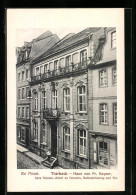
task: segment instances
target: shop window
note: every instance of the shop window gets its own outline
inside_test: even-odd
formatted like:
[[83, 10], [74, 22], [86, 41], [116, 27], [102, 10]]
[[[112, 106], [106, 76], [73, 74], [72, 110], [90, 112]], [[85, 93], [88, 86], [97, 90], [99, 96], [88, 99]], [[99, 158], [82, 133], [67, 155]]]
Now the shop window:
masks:
[[64, 150], [68, 150], [69, 152], [70, 148], [70, 128], [68, 127], [63, 127], [63, 136], [64, 134], [63, 139], [63, 148]]
[[109, 159], [108, 148], [108, 143], [103, 141], [99, 141], [101, 142], [98, 142], [98, 156], [99, 164], [102, 165], [107, 165], [108, 167], [109, 163]]
[[64, 90], [64, 111], [66, 112], [70, 112], [70, 90], [71, 89], [67, 88], [65, 89]]

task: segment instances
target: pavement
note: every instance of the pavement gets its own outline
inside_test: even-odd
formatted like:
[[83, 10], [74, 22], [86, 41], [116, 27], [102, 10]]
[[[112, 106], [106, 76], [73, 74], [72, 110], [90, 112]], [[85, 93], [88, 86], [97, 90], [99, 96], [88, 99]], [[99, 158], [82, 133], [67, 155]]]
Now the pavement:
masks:
[[[45, 159], [31, 152], [27, 149], [17, 144], [17, 151], [21, 152], [22, 153], [30, 159], [37, 163], [37, 164], [41, 165], [42, 163]], [[57, 166], [55, 167], [53, 168], [55, 169], [63, 169], [61, 167]]]

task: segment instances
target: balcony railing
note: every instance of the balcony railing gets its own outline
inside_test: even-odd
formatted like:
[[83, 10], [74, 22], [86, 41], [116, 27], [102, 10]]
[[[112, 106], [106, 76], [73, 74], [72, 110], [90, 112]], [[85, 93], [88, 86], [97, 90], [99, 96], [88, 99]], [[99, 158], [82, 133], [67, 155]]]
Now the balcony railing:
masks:
[[64, 68], [60, 67], [57, 69], [52, 71], [48, 70], [46, 73], [37, 75], [36, 76], [32, 76], [31, 79], [32, 82], [40, 80], [44, 80], [46, 79], [56, 77], [54, 76], [64, 75], [74, 72], [82, 70], [87, 68], [87, 66], [90, 62], [90, 60], [82, 62], [80, 62], [76, 64], [72, 64], [68, 66], [62, 67]]
[[43, 118], [48, 120], [52, 120], [57, 119], [61, 116], [61, 110], [58, 108], [55, 109], [51, 108], [45, 108], [47, 109], [43, 110]]

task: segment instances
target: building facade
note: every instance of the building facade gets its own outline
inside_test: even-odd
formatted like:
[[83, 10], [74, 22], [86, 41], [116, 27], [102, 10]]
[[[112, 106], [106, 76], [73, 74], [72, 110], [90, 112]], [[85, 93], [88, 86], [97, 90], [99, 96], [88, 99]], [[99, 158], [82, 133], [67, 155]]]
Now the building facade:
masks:
[[115, 167], [117, 160], [117, 104], [116, 81], [116, 51], [115, 46], [116, 38], [114, 28], [88, 28], [76, 34], [70, 34], [59, 41], [38, 56], [32, 59], [30, 63], [30, 67], [31, 80], [29, 80], [29, 88], [31, 92], [29, 95], [29, 107], [30, 111], [29, 148], [31, 151], [46, 159], [49, 152], [51, 156], [51, 159], [55, 159], [59, 165], [64, 168], [73, 169], [108, 168]]

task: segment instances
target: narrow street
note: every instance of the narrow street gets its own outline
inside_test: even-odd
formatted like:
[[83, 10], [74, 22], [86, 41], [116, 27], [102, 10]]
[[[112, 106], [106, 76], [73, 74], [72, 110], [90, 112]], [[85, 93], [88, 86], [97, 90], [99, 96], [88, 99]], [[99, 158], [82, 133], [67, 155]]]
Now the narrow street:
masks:
[[40, 165], [35, 162], [24, 155], [24, 154], [17, 151], [17, 168], [20, 169], [50, 169], [42, 165]]

